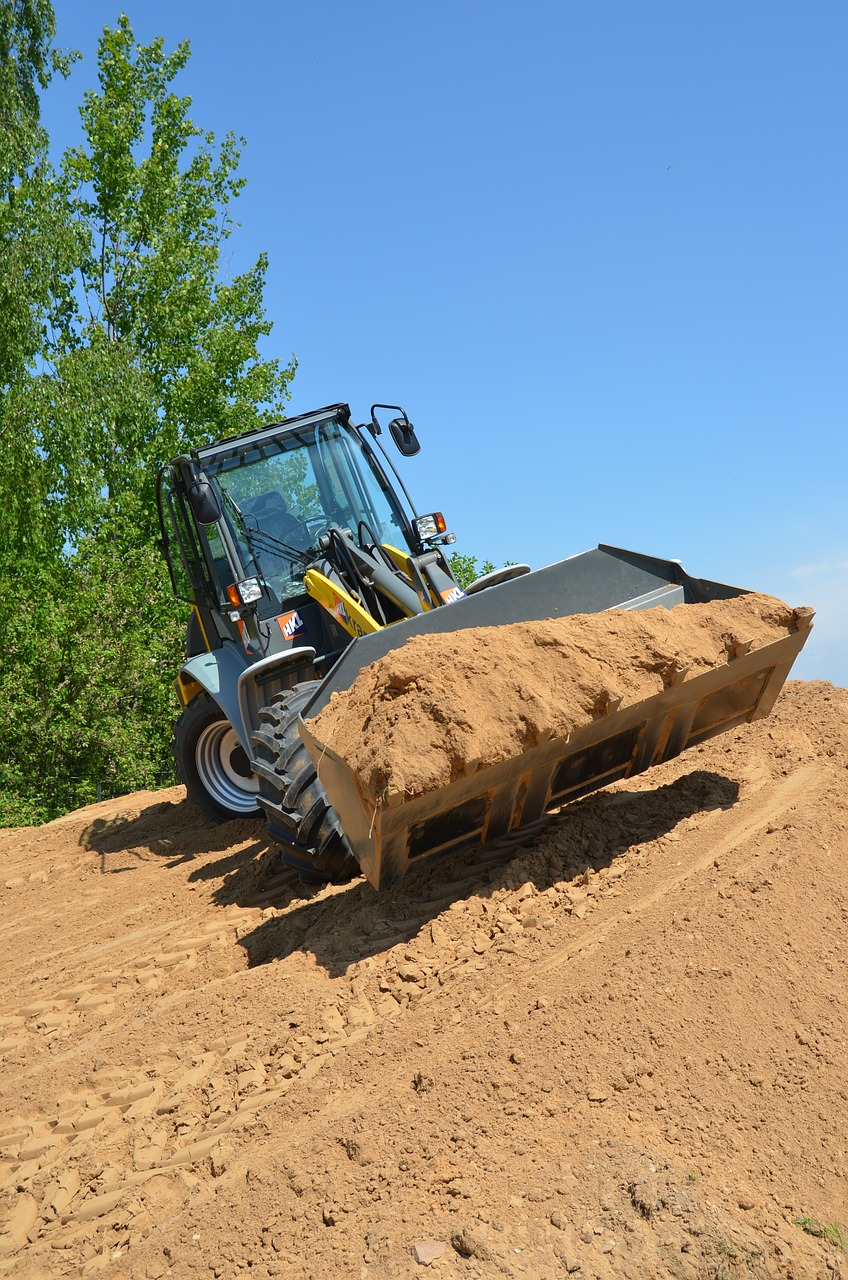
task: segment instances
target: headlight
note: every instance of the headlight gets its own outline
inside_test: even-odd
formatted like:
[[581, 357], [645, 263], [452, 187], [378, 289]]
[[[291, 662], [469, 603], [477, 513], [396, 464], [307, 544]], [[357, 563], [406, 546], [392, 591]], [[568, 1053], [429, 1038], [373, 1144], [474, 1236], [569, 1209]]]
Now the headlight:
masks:
[[258, 600], [262, 597], [262, 588], [258, 579], [253, 577], [227, 586], [226, 593], [229, 602], [236, 606], [249, 604]]
[[443, 515], [440, 511], [417, 518], [414, 522], [414, 527], [420, 541], [425, 541], [446, 532], [446, 523]]

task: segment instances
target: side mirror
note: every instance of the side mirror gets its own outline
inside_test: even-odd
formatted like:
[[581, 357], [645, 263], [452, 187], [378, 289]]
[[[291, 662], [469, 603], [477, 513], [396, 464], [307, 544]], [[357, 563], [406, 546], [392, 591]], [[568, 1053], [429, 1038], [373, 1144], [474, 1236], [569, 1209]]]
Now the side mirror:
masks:
[[409, 421], [405, 412], [400, 406], [394, 405], [376, 404], [371, 406], [371, 430], [375, 437], [382, 432], [374, 410], [379, 408], [396, 410], [401, 415], [389, 422], [389, 429], [396, 446], [402, 455], [408, 457], [415, 456], [420, 450], [420, 444], [417, 439], [413, 425]]
[[389, 430], [398, 449], [403, 456], [410, 457], [420, 452], [420, 444], [416, 437], [414, 428], [405, 417], [393, 419], [389, 423]]
[[211, 524], [216, 522], [221, 518], [222, 512], [220, 501], [210, 482], [199, 467], [193, 467], [191, 480], [187, 487], [187, 498], [196, 520], [201, 524]]

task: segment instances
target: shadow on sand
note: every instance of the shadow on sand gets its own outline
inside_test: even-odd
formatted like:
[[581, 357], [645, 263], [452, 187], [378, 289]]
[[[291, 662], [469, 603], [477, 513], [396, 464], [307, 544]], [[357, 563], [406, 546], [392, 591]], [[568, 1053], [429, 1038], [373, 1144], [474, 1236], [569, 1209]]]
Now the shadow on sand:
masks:
[[[189, 881], [210, 883], [212, 901], [219, 906], [272, 907], [281, 912], [263, 921], [239, 939], [252, 967], [282, 959], [299, 950], [309, 952], [333, 976], [340, 976], [353, 964], [410, 940], [440, 912], [468, 897], [490, 898], [495, 891], [531, 881], [539, 891], [611, 865], [624, 851], [668, 834], [682, 821], [697, 814], [732, 807], [738, 797], [738, 784], [722, 774], [697, 769], [669, 784], [647, 790], [598, 791], [563, 808], [537, 835], [513, 835], [508, 842], [458, 854], [409, 876], [401, 885], [378, 894], [363, 878], [342, 886], [309, 886], [284, 864], [279, 850], [266, 836], [262, 821], [248, 820], [219, 825], [209, 824], [191, 802], [162, 802], [148, 806], [135, 817], [96, 818], [81, 834], [80, 845], [101, 855], [101, 871], [114, 874], [127, 871], [154, 856], [173, 869], [203, 856], [188, 876]], [[217, 851], [223, 856], [209, 861], [208, 855]]]
[[513, 888], [529, 880], [541, 891], [585, 873], [588, 867], [597, 873], [630, 848], [669, 834], [681, 821], [698, 814], [732, 807], [738, 797], [738, 783], [719, 773], [697, 770], [659, 788], [635, 791], [599, 791], [564, 808], [539, 835], [511, 848], [485, 847], [444, 860], [409, 877], [402, 884], [379, 894], [363, 879], [335, 888], [305, 886], [283, 867], [273, 849], [263, 855], [266, 875], [247, 879], [244, 866], [230, 874], [212, 896], [219, 902], [257, 905], [257, 891], [262, 882], [261, 901], [284, 912], [265, 920], [239, 940], [253, 966], [280, 960], [299, 950], [312, 953], [331, 976], [340, 976], [353, 964], [411, 939], [441, 911], [470, 896], [489, 897], [498, 889]]
[[150, 860], [151, 856], [166, 859], [168, 866], [177, 866], [217, 850], [225, 855], [216, 863], [206, 863], [198, 870], [197, 878], [212, 879], [223, 876], [267, 850], [269, 846], [263, 820], [245, 820], [219, 825], [207, 822], [194, 804], [184, 801], [164, 801], [149, 805], [134, 817], [118, 814], [109, 818], [97, 817], [81, 833], [79, 841], [81, 847], [101, 855], [101, 870], [105, 873], [130, 870], [121, 859], [131, 858], [138, 862]]

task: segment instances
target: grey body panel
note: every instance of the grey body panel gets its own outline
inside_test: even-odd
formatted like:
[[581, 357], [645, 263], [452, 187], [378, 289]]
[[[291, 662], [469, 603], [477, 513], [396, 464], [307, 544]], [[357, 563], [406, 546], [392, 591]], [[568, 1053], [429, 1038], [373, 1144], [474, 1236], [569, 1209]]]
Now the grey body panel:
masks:
[[181, 670], [200, 684], [215, 701], [236, 732], [242, 745], [250, 758], [251, 750], [245, 731], [239, 706], [238, 693], [239, 679], [250, 664], [246, 655], [231, 642], [225, 642], [221, 648], [194, 656], [182, 665]]
[[226, 643], [220, 648], [191, 658], [183, 664], [181, 670], [200, 684], [215, 701], [235, 731], [250, 760], [255, 756], [251, 737], [259, 724], [259, 711], [281, 692], [301, 681], [314, 678], [315, 649], [307, 646], [292, 648], [257, 661], [251, 661], [244, 651], [232, 643]]
[[[312, 646], [300, 646], [272, 655], [251, 664], [240, 676], [238, 684], [238, 702], [244, 733], [252, 743], [253, 735], [260, 723], [259, 712], [281, 693], [294, 687], [298, 683], [315, 677], [314, 662], [316, 651]], [[248, 753], [252, 760], [254, 753], [252, 746]]]

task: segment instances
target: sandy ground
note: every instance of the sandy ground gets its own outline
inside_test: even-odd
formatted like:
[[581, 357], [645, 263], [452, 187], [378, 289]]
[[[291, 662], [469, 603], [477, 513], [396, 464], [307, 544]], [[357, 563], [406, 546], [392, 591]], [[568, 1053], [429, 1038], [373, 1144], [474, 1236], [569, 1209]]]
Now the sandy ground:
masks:
[[404, 1280], [408, 1277], [679, 1277], [835, 1277], [848, 1275], [848, 890], [848, 690], [791, 682], [770, 719], [720, 737], [660, 768], [568, 806], [539, 838], [469, 865], [449, 861], [380, 896], [365, 882], [310, 891], [281, 868], [258, 823], [208, 827], [178, 789], [103, 803], [37, 829], [0, 832], [0, 890], [3, 906], [0, 1035], [0, 1276], [185, 1277]]

